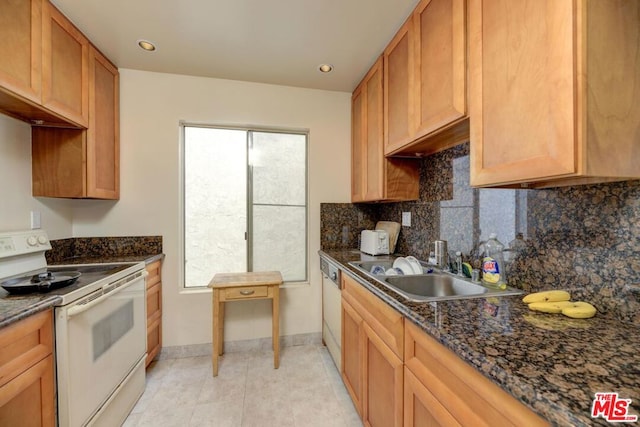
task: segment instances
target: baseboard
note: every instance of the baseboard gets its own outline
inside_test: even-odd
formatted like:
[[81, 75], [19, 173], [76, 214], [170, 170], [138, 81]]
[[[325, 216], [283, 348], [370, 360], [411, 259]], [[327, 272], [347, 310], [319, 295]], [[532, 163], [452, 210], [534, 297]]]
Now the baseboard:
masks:
[[[204, 356], [212, 356], [212, 343], [198, 344], [191, 345], [162, 347], [161, 350], [154, 360], [176, 359], [181, 358]], [[224, 348], [225, 352], [241, 352], [259, 350], [267, 350], [272, 348], [272, 341], [271, 337], [264, 338], [224, 342]], [[314, 333], [301, 334], [284, 336], [280, 337], [280, 344], [281, 348], [301, 345], [322, 345], [322, 334], [318, 332]]]

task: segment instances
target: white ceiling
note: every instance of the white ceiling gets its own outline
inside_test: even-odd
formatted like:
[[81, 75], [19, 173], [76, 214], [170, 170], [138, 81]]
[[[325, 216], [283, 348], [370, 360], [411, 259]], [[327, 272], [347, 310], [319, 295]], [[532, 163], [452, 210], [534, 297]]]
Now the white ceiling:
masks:
[[[351, 92], [414, 8], [418, 0], [53, 0], [54, 4], [106, 55], [120, 68], [258, 82], [319, 89]], [[137, 45], [138, 39], [149, 39], [159, 48], [153, 53], [142, 51]], [[334, 71], [326, 75], [316, 70], [322, 62], [334, 65]]]

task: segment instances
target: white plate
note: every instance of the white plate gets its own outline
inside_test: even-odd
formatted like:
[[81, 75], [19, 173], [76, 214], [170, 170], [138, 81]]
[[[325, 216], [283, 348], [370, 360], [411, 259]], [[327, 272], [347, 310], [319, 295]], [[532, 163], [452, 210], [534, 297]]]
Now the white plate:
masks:
[[408, 256], [404, 258], [408, 261], [412, 268], [414, 272], [414, 274], [423, 274], [423, 270], [421, 265], [420, 263], [415, 257], [411, 256]]
[[394, 261], [393, 266], [394, 268], [398, 268], [406, 275], [410, 275], [415, 274], [413, 269], [411, 265], [405, 258], [401, 257], [399, 257]]

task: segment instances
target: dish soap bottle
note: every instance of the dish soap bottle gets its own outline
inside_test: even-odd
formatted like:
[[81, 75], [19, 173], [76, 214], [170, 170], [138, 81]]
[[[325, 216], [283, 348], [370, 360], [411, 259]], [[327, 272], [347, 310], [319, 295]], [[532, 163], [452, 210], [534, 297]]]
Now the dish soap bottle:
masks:
[[482, 274], [483, 272], [482, 283], [488, 286], [505, 290], [507, 281], [503, 255], [504, 245], [497, 240], [497, 235], [493, 233], [489, 235], [489, 240], [484, 244], [485, 255], [482, 261]]

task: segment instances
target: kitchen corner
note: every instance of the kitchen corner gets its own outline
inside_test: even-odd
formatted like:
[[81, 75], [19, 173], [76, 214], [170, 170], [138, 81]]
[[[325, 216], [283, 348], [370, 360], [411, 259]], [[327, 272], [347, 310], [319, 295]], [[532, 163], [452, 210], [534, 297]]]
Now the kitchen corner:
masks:
[[[424, 303], [409, 302], [364, 275], [348, 263], [363, 260], [363, 255], [353, 249], [328, 249], [320, 251], [320, 255], [339, 266], [342, 274], [352, 278], [411, 322], [500, 387], [553, 425], [567, 425], [586, 426], [605, 421], [590, 419], [590, 409], [595, 393], [614, 390], [634, 402], [632, 412], [638, 413], [640, 409], [635, 402], [640, 401], [640, 394], [636, 386], [640, 356], [637, 351], [640, 346], [640, 327], [601, 314], [592, 319], [556, 319], [530, 312], [519, 296]], [[364, 255], [368, 261], [372, 257]]]
[[31, 424], [30, 418], [48, 426], [55, 414], [60, 425], [105, 425], [124, 421], [145, 388], [145, 368], [158, 353], [161, 346], [161, 289], [162, 237], [118, 237], [66, 239], [62, 241], [49, 241], [47, 233], [41, 229], [1, 233], [0, 296], [0, 346], [3, 355], [0, 369], [4, 372], [1, 384], [4, 402], [18, 401], [26, 393], [31, 396], [30, 403], [17, 408], [11, 402], [3, 405], [1, 418], [13, 425]]
[[[640, 182], [633, 181], [547, 190], [477, 189], [469, 184], [469, 145], [465, 143], [420, 160], [419, 200], [393, 203], [368, 204], [352, 203], [325, 203], [321, 205], [321, 256], [339, 267], [343, 277], [352, 278], [368, 292], [405, 318], [405, 330], [414, 325], [502, 389], [553, 425], [588, 425], [605, 424], [604, 419], [590, 417], [595, 393], [611, 391], [632, 400], [630, 413], [640, 414], [638, 386], [640, 359], [636, 350], [640, 347], [639, 297], [637, 286], [639, 232], [637, 202], [640, 196]], [[508, 246], [507, 271], [509, 285], [527, 293], [551, 289], [568, 289], [574, 299], [591, 301], [599, 311], [592, 319], [571, 319], [532, 311], [516, 296], [424, 303], [411, 302], [365, 276], [348, 262], [412, 255], [425, 262], [433, 249], [430, 243], [438, 239], [447, 240], [450, 261], [459, 250], [464, 260], [472, 263], [481, 253], [481, 247], [492, 231], [505, 243], [520, 238], [518, 250]], [[395, 254], [372, 257], [359, 252], [361, 230], [373, 229], [378, 221], [400, 221], [403, 212], [411, 212], [411, 226], [402, 226]], [[412, 384], [405, 373], [405, 386]]]

